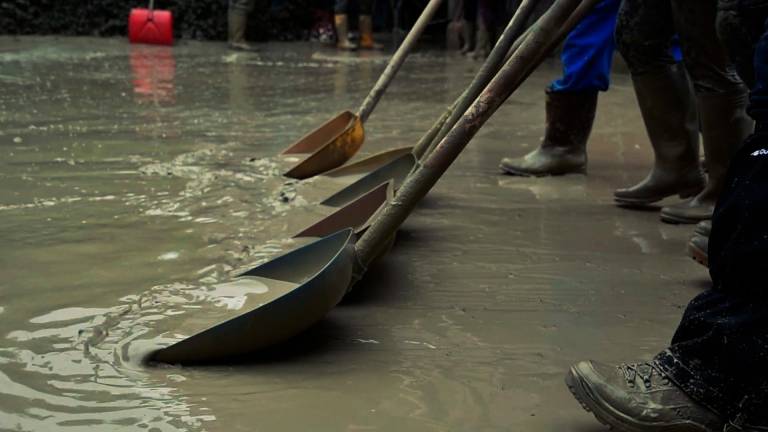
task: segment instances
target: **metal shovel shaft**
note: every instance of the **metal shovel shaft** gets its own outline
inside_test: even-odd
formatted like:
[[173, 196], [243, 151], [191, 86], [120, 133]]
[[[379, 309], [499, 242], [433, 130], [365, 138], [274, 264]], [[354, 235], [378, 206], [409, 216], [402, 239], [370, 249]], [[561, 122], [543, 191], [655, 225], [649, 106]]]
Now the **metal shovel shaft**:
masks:
[[583, 2], [594, 2], [599, 0], [558, 0], [545, 14], [524, 42], [470, 107], [455, 126], [428, 157], [422, 166], [407, 179], [396, 196], [383, 210], [381, 215], [358, 241], [355, 247], [357, 258], [355, 277], [360, 278], [380, 248], [407, 218], [418, 203], [436, 183], [487, 120], [520, 85], [531, 69], [539, 63], [545, 52], [553, 46], [553, 39], [564, 34], [561, 30], [565, 26], [574, 10]]
[[441, 5], [443, 0], [430, 0], [430, 1], [405, 39], [395, 53], [382, 74], [363, 102], [358, 111], [358, 115], [362, 122], [365, 123], [379, 101], [406, 59], [410, 52], [433, 17]]
[[533, 11], [538, 0], [524, 0], [513, 16], [491, 52], [471, 83], [455, 102], [445, 111], [441, 117], [424, 136], [415, 147], [414, 153], [418, 158], [422, 158], [430, 152], [434, 147], [451, 129], [466, 110], [491, 80], [504, 63], [508, 52], [515, 41], [519, 39], [525, 29], [525, 25]]

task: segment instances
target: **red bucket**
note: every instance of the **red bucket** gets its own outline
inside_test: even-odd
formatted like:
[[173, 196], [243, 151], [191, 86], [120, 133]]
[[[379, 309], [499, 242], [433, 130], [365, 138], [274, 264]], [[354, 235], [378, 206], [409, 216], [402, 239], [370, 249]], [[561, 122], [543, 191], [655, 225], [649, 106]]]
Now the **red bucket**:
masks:
[[149, 9], [140, 8], [132, 9], [129, 18], [129, 41], [132, 43], [137, 43], [163, 45], [173, 45], [173, 21], [172, 12], [165, 10], [155, 10], [151, 0]]

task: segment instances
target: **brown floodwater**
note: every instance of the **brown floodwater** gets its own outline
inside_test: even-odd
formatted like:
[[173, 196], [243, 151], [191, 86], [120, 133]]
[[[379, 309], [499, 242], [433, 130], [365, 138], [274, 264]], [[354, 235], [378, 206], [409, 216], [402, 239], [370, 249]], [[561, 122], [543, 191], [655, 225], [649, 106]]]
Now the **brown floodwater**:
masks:
[[[289, 181], [279, 175], [286, 163], [275, 156], [281, 149], [340, 110], [356, 109], [384, 66], [387, 57], [368, 53], [343, 54], [312, 44], [270, 44], [257, 54], [227, 52], [223, 44], [184, 42], [173, 48], [130, 46], [122, 39], [1, 37], [0, 42], [0, 328], [0, 430], [209, 431], [597, 431], [601, 428], [573, 401], [561, 380], [569, 363], [586, 358], [614, 361], [646, 359], [665, 347], [687, 301], [707, 285], [707, 272], [684, 256], [685, 241], [692, 228], [660, 224], [657, 211], [628, 211], [612, 205], [611, 190], [642, 179], [650, 164], [650, 152], [627, 76], [616, 74], [612, 91], [602, 96], [590, 148], [590, 175], [543, 179], [511, 178], [497, 174], [500, 157], [521, 154], [537, 146], [543, 130], [543, 88], [559, 71], [555, 62], [546, 64], [489, 122], [401, 230], [394, 248], [329, 316], [282, 350], [251, 356], [234, 363], [203, 367], [145, 366], [140, 360], [148, 350], [177, 341], [192, 330], [250, 308], [249, 296], [269, 295], [268, 289], [231, 283], [231, 275], [298, 245], [291, 235], [333, 210], [315, 204], [341, 186], [329, 180]], [[437, 50], [424, 50], [411, 57], [367, 124], [363, 154], [414, 143], [470, 78], [479, 63]]]

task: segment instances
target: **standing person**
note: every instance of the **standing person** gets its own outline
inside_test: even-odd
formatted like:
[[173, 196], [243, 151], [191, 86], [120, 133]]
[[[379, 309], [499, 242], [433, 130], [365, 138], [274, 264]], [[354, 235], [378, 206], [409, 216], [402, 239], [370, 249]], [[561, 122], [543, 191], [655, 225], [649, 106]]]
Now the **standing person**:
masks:
[[248, 43], [245, 38], [249, 13], [255, 8], [255, 0], [229, 0], [228, 15], [228, 47], [233, 50], [250, 51], [256, 51], [257, 49]]
[[503, 158], [500, 167], [503, 172], [510, 175], [533, 176], [562, 175], [572, 173], [586, 173], [587, 163], [586, 145], [591, 132], [596, 112], [598, 93], [609, 88], [614, 48], [614, 31], [621, 0], [602, 0], [571, 32], [565, 42], [562, 53], [563, 75], [546, 89], [546, 128], [544, 140], [537, 149], [520, 158]]
[[337, 48], [344, 50], [355, 50], [359, 48], [363, 49], [376, 50], [382, 49], [382, 45], [375, 42], [373, 36], [373, 20], [372, 15], [374, 7], [374, 0], [358, 0], [358, 8], [359, 14], [358, 23], [358, 27], [360, 34], [360, 43], [358, 45], [350, 41], [348, 37], [349, 28], [348, 21], [348, 14], [349, 0], [336, 0], [335, 7], [335, 21], [337, 37]]
[[[638, 101], [655, 157], [654, 167], [645, 179], [632, 187], [615, 191], [614, 196], [616, 203], [623, 206], [639, 206], [651, 204], [674, 195], [688, 199], [682, 203], [662, 208], [661, 220], [671, 223], [697, 223], [711, 218], [715, 203], [724, 186], [724, 176], [732, 155], [751, 131], [752, 123], [745, 113], [747, 89], [729, 60], [715, 30], [717, 7], [716, 0], [624, 0], [619, 16], [616, 34], [618, 48], [629, 67]], [[684, 66], [669, 55], [669, 47], [676, 32], [680, 36]], [[708, 179], [702, 172], [699, 157], [699, 129], [703, 138]]]
[[[768, 294], [764, 285], [762, 268], [768, 258], [768, 156], [768, 0], [722, 1], [738, 6], [736, 14], [723, 13], [717, 30], [728, 39], [727, 45], [737, 47], [742, 54], [752, 46], [751, 34], [759, 27], [763, 33], [754, 52], [754, 71], [747, 70], [744, 77], [755, 81], [750, 98], [749, 114], [758, 123], [755, 131], [735, 155], [714, 214], [709, 239], [709, 261], [713, 287], [698, 296], [689, 304], [670, 346], [651, 361], [613, 366], [587, 360], [572, 366], [566, 377], [566, 383], [579, 402], [603, 423], [619, 429], [637, 432], [682, 431], [721, 432], [751, 432], [768, 431]], [[726, 27], [736, 15], [736, 32], [729, 32]]]

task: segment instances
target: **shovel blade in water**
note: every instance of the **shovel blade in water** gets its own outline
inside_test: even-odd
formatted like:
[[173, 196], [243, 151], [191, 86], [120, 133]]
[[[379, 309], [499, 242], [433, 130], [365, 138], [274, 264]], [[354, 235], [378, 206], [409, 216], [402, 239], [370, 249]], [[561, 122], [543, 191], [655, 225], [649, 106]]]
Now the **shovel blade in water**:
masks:
[[362, 177], [376, 170], [398, 158], [407, 154], [412, 153], [414, 147], [408, 146], [388, 150], [372, 155], [351, 163], [342, 166], [322, 174], [324, 177], [341, 178], [357, 178]]
[[152, 353], [150, 360], [172, 364], [186, 364], [205, 363], [248, 354], [284, 341], [300, 333], [322, 319], [342, 299], [351, 283], [354, 259], [354, 242], [356, 238], [352, 229], [346, 229], [287, 253], [240, 275], [235, 280], [270, 286], [270, 282], [281, 285], [292, 284], [296, 286], [288, 289], [281, 295], [249, 311], [226, 321], [217, 324], [172, 345]]
[[394, 196], [394, 191], [391, 180], [378, 186], [361, 197], [355, 200], [326, 217], [298, 233], [293, 237], [323, 237], [347, 228], [351, 228], [357, 233], [363, 230], [369, 225], [374, 214], [390, 199]]
[[373, 188], [387, 181], [391, 181], [394, 189], [396, 192], [416, 165], [416, 158], [411, 153], [407, 153], [393, 160], [344, 188], [322, 202], [321, 204], [334, 207], [342, 207], [355, 200]]
[[306, 179], [341, 166], [354, 156], [362, 145], [365, 137], [362, 121], [357, 115], [346, 110], [305, 136], [282, 152], [283, 156], [303, 155], [303, 159], [287, 171], [284, 176], [296, 179]]

